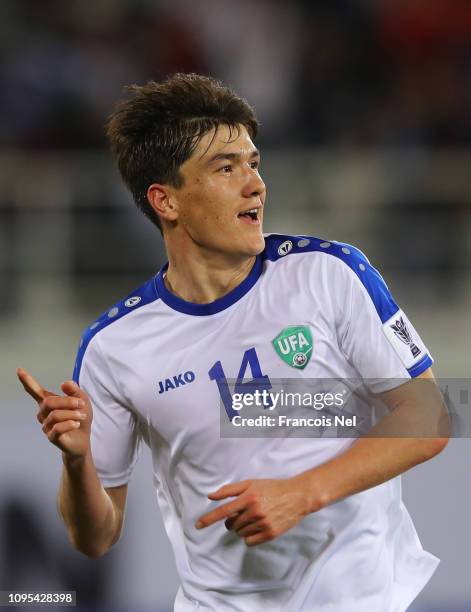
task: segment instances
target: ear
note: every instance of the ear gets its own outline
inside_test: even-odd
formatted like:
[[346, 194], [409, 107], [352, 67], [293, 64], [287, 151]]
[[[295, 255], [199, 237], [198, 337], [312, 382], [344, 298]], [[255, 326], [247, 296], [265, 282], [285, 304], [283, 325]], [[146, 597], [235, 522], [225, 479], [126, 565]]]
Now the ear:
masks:
[[150, 185], [147, 191], [147, 199], [154, 210], [162, 220], [171, 221], [175, 221], [178, 216], [178, 208], [175, 201], [171, 196], [171, 192], [167, 186], [155, 183]]

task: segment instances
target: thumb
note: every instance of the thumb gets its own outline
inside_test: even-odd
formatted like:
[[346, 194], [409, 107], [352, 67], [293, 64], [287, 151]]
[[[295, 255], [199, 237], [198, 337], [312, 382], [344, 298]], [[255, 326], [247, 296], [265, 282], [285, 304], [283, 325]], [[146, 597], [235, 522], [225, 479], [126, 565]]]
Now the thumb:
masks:
[[83, 399], [88, 401], [88, 397], [86, 394], [79, 386], [75, 381], [71, 380], [64, 382], [61, 386], [61, 388], [66, 395]]

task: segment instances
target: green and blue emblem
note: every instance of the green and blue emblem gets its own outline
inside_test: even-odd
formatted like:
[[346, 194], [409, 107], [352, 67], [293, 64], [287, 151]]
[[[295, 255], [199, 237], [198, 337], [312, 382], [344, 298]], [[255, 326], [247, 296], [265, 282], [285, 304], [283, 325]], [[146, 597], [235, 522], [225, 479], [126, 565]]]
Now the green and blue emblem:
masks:
[[313, 341], [310, 329], [306, 326], [291, 326], [284, 329], [271, 341], [279, 357], [290, 366], [297, 369], [304, 369], [307, 365], [311, 357], [313, 348]]

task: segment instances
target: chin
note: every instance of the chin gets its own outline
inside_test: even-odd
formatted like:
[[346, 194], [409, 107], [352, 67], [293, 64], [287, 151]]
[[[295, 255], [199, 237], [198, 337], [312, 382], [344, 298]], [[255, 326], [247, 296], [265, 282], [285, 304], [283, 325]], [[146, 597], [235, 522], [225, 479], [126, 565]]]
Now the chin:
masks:
[[259, 254], [264, 250], [265, 246], [265, 239], [262, 233], [260, 236], [255, 239], [251, 240], [249, 244], [247, 245], [248, 249], [246, 249], [250, 252], [246, 253], [251, 256], [255, 256]]

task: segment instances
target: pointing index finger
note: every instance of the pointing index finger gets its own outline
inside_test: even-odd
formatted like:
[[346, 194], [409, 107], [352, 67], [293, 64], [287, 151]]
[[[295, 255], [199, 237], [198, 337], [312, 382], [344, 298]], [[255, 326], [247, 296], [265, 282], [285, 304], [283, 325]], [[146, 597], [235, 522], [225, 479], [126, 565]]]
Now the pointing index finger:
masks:
[[48, 393], [28, 372], [19, 367], [16, 372], [18, 377], [24, 388], [26, 392], [38, 402], [44, 400]]
[[246, 509], [246, 500], [240, 498], [220, 506], [199, 518], [195, 525], [196, 529], [201, 529], [223, 519], [227, 518], [235, 513], [238, 513]]

